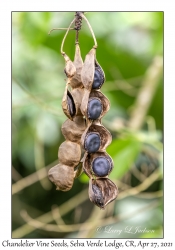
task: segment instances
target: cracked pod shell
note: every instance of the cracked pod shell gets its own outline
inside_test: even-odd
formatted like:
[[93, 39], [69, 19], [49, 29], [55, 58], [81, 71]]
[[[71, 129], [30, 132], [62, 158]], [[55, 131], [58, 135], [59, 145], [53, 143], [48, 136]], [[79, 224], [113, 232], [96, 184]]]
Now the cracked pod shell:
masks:
[[81, 73], [83, 65], [83, 61], [81, 57], [81, 55], [80, 48], [78, 44], [76, 44], [75, 53], [74, 61], [73, 63], [76, 69], [76, 72], [72, 78], [71, 77], [70, 84], [72, 88], [83, 88], [83, 85], [81, 79]]
[[[92, 178], [92, 176], [96, 176], [97, 179], [103, 177], [107, 177], [109, 175], [113, 168], [113, 161], [111, 157], [105, 152], [95, 152], [97, 153], [89, 154], [87, 152], [87, 156], [86, 154], [83, 164], [83, 169], [86, 174], [89, 178]], [[101, 174], [99, 174], [99, 170], [95, 173], [93, 169], [93, 163], [95, 159], [100, 158], [98, 157], [102, 157], [105, 158], [108, 163], [108, 165], [106, 168], [105, 164], [104, 166], [101, 166]], [[107, 168], [108, 167], [108, 170]]]
[[89, 108], [88, 106], [89, 100], [95, 99], [99, 99], [101, 101], [102, 107], [102, 111], [100, 115], [97, 119], [101, 119], [108, 111], [110, 107], [110, 103], [106, 96], [102, 94], [99, 90], [92, 90], [90, 93], [89, 90], [84, 89], [84, 95], [82, 99], [81, 107], [80, 108], [83, 115], [88, 119], [89, 119], [88, 116], [88, 112], [89, 114], [88, 109]]
[[92, 202], [96, 205], [102, 209], [103, 209], [111, 202], [117, 198], [118, 194], [118, 189], [117, 187], [110, 179], [106, 178], [102, 178], [98, 179], [90, 179], [89, 184], [89, 197], [91, 201]]
[[66, 54], [62, 55], [64, 56], [65, 62], [66, 64], [64, 70], [65, 73], [68, 78], [72, 78], [75, 74], [76, 72], [76, 68], [72, 61], [70, 59]]
[[64, 141], [60, 146], [58, 152], [58, 156], [60, 163], [61, 163], [70, 167], [74, 167], [78, 165], [80, 161], [81, 157], [81, 148], [80, 144], [74, 142], [68, 141]]
[[86, 89], [90, 91], [91, 91], [92, 86], [94, 77], [95, 67], [95, 59], [96, 49], [92, 48], [94, 49], [91, 49], [87, 55], [86, 55], [83, 67], [82, 66], [81, 76], [81, 80], [84, 87]]
[[65, 89], [64, 94], [62, 100], [62, 107], [63, 111], [68, 118], [72, 120], [73, 120], [73, 118], [76, 114], [76, 106], [73, 98], [69, 90], [68, 89], [68, 85], [67, 83]]
[[63, 124], [61, 129], [63, 136], [64, 134], [65, 139], [73, 142], [80, 143], [82, 134], [83, 134], [86, 128], [86, 126], [85, 119], [81, 116], [76, 116], [72, 121], [69, 119], [66, 120]]
[[84, 132], [82, 135], [81, 139], [81, 143], [84, 149], [88, 152], [88, 148], [86, 146], [86, 139], [89, 133], [94, 133], [99, 134], [100, 140], [100, 148], [99, 146], [98, 151], [105, 151], [105, 150], [110, 144], [112, 140], [112, 137], [110, 132], [102, 125], [98, 122], [91, 124]]
[[69, 166], [59, 163], [59, 164], [51, 168], [48, 173], [48, 176], [51, 182], [53, 182], [56, 186], [56, 190], [67, 191], [71, 189], [73, 185], [74, 179], [74, 168], [70, 168]]

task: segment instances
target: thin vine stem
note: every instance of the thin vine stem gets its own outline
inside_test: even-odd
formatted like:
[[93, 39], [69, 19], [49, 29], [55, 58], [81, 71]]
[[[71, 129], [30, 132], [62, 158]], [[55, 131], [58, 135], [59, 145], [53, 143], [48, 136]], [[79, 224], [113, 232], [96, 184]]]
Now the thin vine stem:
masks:
[[92, 28], [89, 22], [82, 12], [81, 11], [80, 15], [86, 22], [91, 32], [92, 36], [94, 40], [94, 46], [92, 46], [96, 49], [98, 45], [97, 44], [96, 38]]
[[65, 53], [63, 50], [64, 43], [68, 33], [71, 28], [72, 24], [74, 23], [76, 18], [74, 18], [70, 24], [68, 28], [62, 41], [61, 48], [61, 53], [64, 57]]
[[[67, 28], [55, 28], [51, 29], [48, 33], [50, 35], [52, 31], [57, 30], [67, 30], [69, 29]], [[75, 28], [70, 28], [69, 30], [75, 30]]]

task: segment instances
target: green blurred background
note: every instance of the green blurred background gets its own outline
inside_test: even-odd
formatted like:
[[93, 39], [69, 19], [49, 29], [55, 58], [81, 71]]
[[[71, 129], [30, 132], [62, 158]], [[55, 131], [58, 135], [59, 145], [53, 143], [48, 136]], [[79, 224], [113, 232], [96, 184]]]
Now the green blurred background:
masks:
[[[101, 210], [91, 203], [88, 197], [88, 179], [84, 173], [75, 181], [72, 189], [67, 192], [56, 191], [54, 185], [47, 179], [47, 170], [58, 163], [57, 154], [59, 145], [64, 141], [61, 131], [61, 125], [67, 119], [62, 110], [61, 103], [65, 85], [64, 59], [60, 53], [60, 47], [65, 31], [55, 31], [48, 35], [49, 30], [56, 27], [68, 27], [75, 14], [74, 12], [12, 12], [12, 19], [12, 232], [12, 238], [163, 238], [163, 181], [163, 41], [163, 12], [89, 12], [85, 14], [93, 29], [98, 43], [97, 58], [105, 73], [106, 81], [101, 90], [108, 98], [111, 104], [110, 110], [103, 119], [104, 126], [111, 131], [114, 140], [107, 150], [114, 160], [114, 168], [109, 178], [118, 186], [120, 192], [116, 201], [108, 205], [105, 210]], [[83, 60], [93, 45], [93, 40], [87, 24], [83, 21], [79, 37], [80, 46]], [[75, 48], [75, 31], [70, 31], [65, 43], [64, 50], [73, 61]], [[131, 228], [132, 233], [128, 233], [127, 227]]]

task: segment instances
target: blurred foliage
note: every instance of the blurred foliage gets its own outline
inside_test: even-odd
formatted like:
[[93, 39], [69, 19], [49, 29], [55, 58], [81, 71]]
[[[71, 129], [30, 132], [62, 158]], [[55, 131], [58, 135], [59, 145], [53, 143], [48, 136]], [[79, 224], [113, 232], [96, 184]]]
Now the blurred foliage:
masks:
[[[108, 223], [114, 229], [122, 229], [123, 231], [119, 236], [115, 233], [107, 233], [103, 230], [97, 233], [96, 228], [103, 227], [95, 216], [99, 212], [89, 200], [87, 195], [82, 202], [73, 200], [74, 204], [71, 209], [60, 218], [57, 213], [58, 224], [75, 225], [79, 223], [85, 223], [95, 218], [97, 223], [85, 231], [69, 229], [56, 232], [50, 231], [46, 228], [28, 231], [27, 227], [22, 227], [25, 223], [20, 211], [26, 210], [31, 217], [35, 218], [51, 211], [54, 204], [61, 208], [64, 203], [68, 202], [82, 190], [86, 190], [88, 186], [88, 178], [83, 174], [75, 180], [73, 188], [68, 192], [57, 191], [47, 178], [48, 167], [44, 173], [45, 178], [41, 177], [37, 171], [57, 160], [58, 147], [64, 140], [61, 131], [61, 125], [67, 119], [61, 108], [61, 101], [65, 85], [64, 60], [60, 53], [60, 47], [65, 31], [55, 31], [48, 35], [49, 30], [55, 27], [67, 27], [73, 18], [75, 13], [71, 12], [12, 12], [12, 168], [13, 188], [19, 187], [19, 191], [15, 191], [12, 200], [12, 229], [15, 233], [11, 237], [38, 238], [72, 238], [76, 237], [115, 238], [163, 238], [163, 209], [161, 197], [162, 192], [163, 156], [163, 72], [159, 72], [159, 80], [145, 115], [142, 126], [137, 129], [130, 129], [127, 125], [147, 72], [156, 57], [163, 58], [163, 12], [87, 12], [86, 16], [92, 26], [98, 43], [97, 58], [105, 73], [106, 81], [101, 91], [107, 96], [111, 104], [110, 110], [103, 119], [104, 125], [112, 132], [113, 140], [107, 151], [112, 157], [114, 161], [114, 168], [110, 177], [119, 187], [120, 194], [116, 202], [112, 202], [105, 211], [99, 211], [104, 220], [111, 216], [118, 219]], [[93, 45], [93, 39], [84, 20], [80, 34], [79, 39], [83, 60]], [[70, 31], [66, 40], [64, 50], [73, 61], [75, 48], [75, 31]], [[154, 233], [149, 232], [130, 234], [124, 232], [125, 226], [146, 228], [154, 231]], [[51, 215], [45, 214], [45, 223], [53, 223], [54, 219], [48, 219]], [[151, 209], [145, 210], [145, 206], [156, 202], [157, 205]], [[152, 175], [158, 168], [158, 178], [154, 180]], [[24, 188], [20, 188], [21, 180], [24, 180]], [[26, 176], [30, 178], [31, 184], [27, 184]], [[131, 215], [131, 217], [123, 218], [122, 214]], [[33, 181], [37, 177], [39, 181]]]

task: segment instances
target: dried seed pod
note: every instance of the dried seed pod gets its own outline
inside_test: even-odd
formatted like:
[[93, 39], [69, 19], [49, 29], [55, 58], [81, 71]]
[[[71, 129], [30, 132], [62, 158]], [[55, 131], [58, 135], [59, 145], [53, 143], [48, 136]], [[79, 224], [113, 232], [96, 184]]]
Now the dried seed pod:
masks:
[[110, 179], [106, 178], [101, 178], [99, 179], [91, 179], [89, 183], [89, 197], [91, 201], [101, 208], [105, 208], [107, 205], [108, 204], [117, 198], [118, 193], [118, 189], [116, 186]]
[[48, 176], [51, 182], [53, 182], [56, 186], [56, 190], [67, 191], [71, 189], [74, 181], [74, 168], [72, 168], [66, 165], [59, 163], [59, 164], [51, 168], [48, 173]]
[[84, 94], [84, 90], [80, 88], [76, 88], [72, 90], [71, 93], [72, 97], [74, 101], [76, 112], [75, 110], [75, 115], [77, 116], [82, 115], [81, 109], [80, 109], [82, 101], [83, 96]]
[[87, 90], [91, 91], [92, 86], [94, 77], [95, 65], [95, 59], [96, 49], [92, 48], [94, 49], [91, 49], [89, 53], [86, 56], [83, 67], [82, 66], [81, 76], [81, 80], [84, 86]]
[[72, 78], [74, 76], [76, 72], [76, 68], [73, 63], [70, 59], [65, 53], [64, 56], [63, 54], [66, 63], [64, 71], [66, 75], [68, 78]]
[[81, 79], [81, 73], [83, 65], [83, 61], [81, 57], [81, 55], [80, 48], [78, 44], [76, 44], [75, 54], [74, 61], [73, 63], [76, 69], [76, 72], [70, 81], [70, 84], [72, 88], [82, 88], [83, 86]]
[[61, 129], [62, 131], [63, 136], [64, 134], [65, 139], [73, 142], [80, 143], [81, 137], [86, 128], [86, 126], [85, 119], [81, 116], [76, 116], [72, 121], [69, 119], [66, 120], [63, 124]]
[[76, 108], [74, 100], [69, 90], [68, 89], [68, 84], [66, 84], [66, 85], [62, 101], [62, 107], [63, 111], [68, 118], [72, 120], [76, 113]]
[[91, 201], [91, 202], [95, 203], [98, 207], [103, 208], [104, 208], [104, 199], [101, 189], [96, 185], [94, 184], [96, 183], [92, 184], [92, 180], [90, 178], [89, 185], [89, 197]]
[[95, 61], [95, 69], [94, 78], [93, 80], [92, 89], [100, 89], [102, 86], [105, 80], [105, 75], [103, 70], [97, 61]]
[[113, 162], [111, 157], [105, 152], [98, 152], [91, 154], [87, 154], [85, 159], [83, 163], [83, 168], [85, 172], [89, 177], [90, 179], [92, 176], [96, 176], [97, 179], [101, 177], [106, 177], [109, 175], [113, 168]]
[[103, 108], [102, 103], [100, 99], [96, 97], [92, 97], [91, 99], [90, 97], [88, 102], [87, 109], [87, 116], [89, 120], [94, 120], [98, 119], [103, 111]]
[[[82, 135], [81, 140], [81, 144], [83, 145], [84, 149], [90, 153], [94, 153], [96, 152], [95, 149], [93, 151], [88, 149], [88, 144], [86, 147], [87, 142], [86, 142], [89, 132], [90, 134], [94, 133], [99, 135], [100, 141], [100, 148], [99, 146], [98, 151], [105, 151], [105, 150], [109, 144], [110, 146], [111, 140], [112, 142], [112, 137], [109, 131], [102, 125], [98, 122], [91, 124], [84, 132]], [[98, 143], [97, 140], [96, 143]]]
[[68, 141], [64, 141], [60, 146], [58, 152], [58, 156], [60, 163], [64, 164], [68, 166], [73, 167], [77, 166], [80, 161], [81, 157], [81, 148], [80, 144], [74, 142]]

